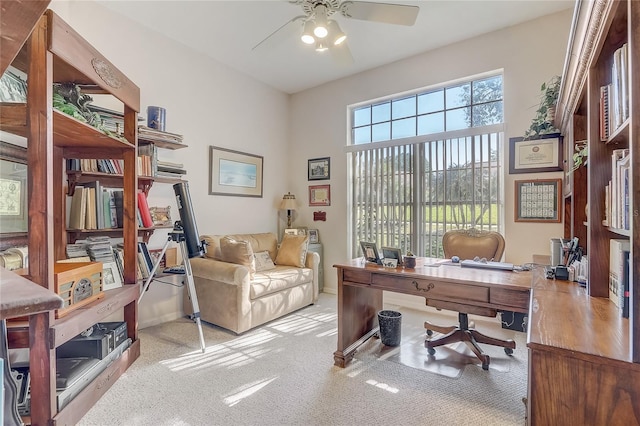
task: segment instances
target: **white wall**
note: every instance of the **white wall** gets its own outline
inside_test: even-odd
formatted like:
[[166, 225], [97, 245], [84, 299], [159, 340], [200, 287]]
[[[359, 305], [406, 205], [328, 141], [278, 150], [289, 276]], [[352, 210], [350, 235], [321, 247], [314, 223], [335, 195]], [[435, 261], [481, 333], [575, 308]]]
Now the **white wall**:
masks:
[[[336, 274], [332, 265], [347, 258], [347, 157], [344, 151], [347, 135], [347, 105], [445, 82], [496, 69], [504, 68], [506, 138], [521, 136], [528, 127], [537, 106], [540, 84], [562, 71], [571, 17], [570, 10], [455, 44], [289, 96], [284, 94], [126, 19], [92, 2], [54, 0], [50, 6], [140, 87], [142, 115], [146, 115], [146, 105], [157, 105], [167, 108], [167, 131], [183, 134], [188, 149], [162, 152], [159, 158], [185, 163], [200, 234], [278, 231], [284, 222], [276, 208], [283, 194], [290, 191], [298, 197], [300, 210], [295, 212], [295, 225], [317, 228], [324, 247], [325, 291], [336, 292]], [[264, 156], [264, 198], [208, 196], [208, 148], [210, 144]], [[561, 173], [508, 175], [508, 163], [505, 168], [507, 262], [529, 262], [533, 253], [549, 253], [549, 238], [562, 235], [562, 226], [554, 224], [526, 224], [513, 222], [513, 188], [515, 179], [561, 177]], [[155, 283], [141, 303], [140, 322], [141, 328], [181, 316], [181, 292], [170, 286]], [[331, 181], [307, 182], [307, 159], [331, 156]], [[332, 206], [320, 208], [308, 208], [308, 186], [313, 183], [331, 183]], [[173, 192], [169, 185], [155, 185], [150, 192], [150, 205], [176, 207]], [[152, 248], [162, 247], [167, 233], [156, 232], [149, 243]], [[327, 211], [327, 222], [313, 222], [312, 211]]]
[[[347, 231], [347, 158], [344, 149], [347, 138], [347, 106], [352, 104], [433, 85], [497, 69], [504, 69], [505, 117], [506, 126], [504, 156], [507, 160], [505, 164], [505, 220], [506, 260], [515, 263], [531, 262], [531, 254], [549, 254], [549, 239], [563, 234], [562, 224], [545, 224], [515, 223], [513, 217], [514, 180], [526, 178], [562, 178], [562, 172], [508, 175], [508, 138], [524, 135], [538, 105], [541, 84], [562, 71], [571, 19], [571, 10], [563, 12], [451, 45], [292, 95], [290, 108], [291, 118], [290, 124], [292, 165], [291, 186], [293, 192], [305, 201], [295, 224], [319, 229], [320, 241], [324, 244], [325, 291], [336, 291], [337, 280], [333, 264], [343, 261], [348, 256]], [[313, 222], [313, 211], [321, 209], [308, 207], [306, 201], [308, 185], [315, 183], [331, 183], [331, 206], [321, 208], [327, 212], [327, 222]], [[331, 156], [331, 181], [308, 182], [306, 178], [307, 159], [311, 158]]]
[[[184, 142], [189, 148], [174, 151], [162, 150], [158, 157], [167, 161], [185, 163], [199, 234], [262, 232], [276, 232], [278, 224], [277, 205], [288, 189], [288, 95], [233, 70], [161, 35], [136, 24], [93, 2], [77, 1], [53, 1], [50, 7], [104, 55], [141, 89], [141, 114], [146, 117], [146, 107], [150, 105], [163, 106], [167, 111], [166, 131], [184, 135]], [[263, 198], [230, 197], [208, 195], [209, 149], [211, 145], [264, 156]], [[155, 283], [142, 300], [139, 317], [141, 328], [182, 316], [182, 292], [171, 286]], [[179, 219], [172, 186], [165, 184], [155, 184], [148, 195], [151, 206], [172, 206], [173, 220]], [[150, 241], [150, 248], [161, 248], [167, 239], [167, 232], [156, 231]]]

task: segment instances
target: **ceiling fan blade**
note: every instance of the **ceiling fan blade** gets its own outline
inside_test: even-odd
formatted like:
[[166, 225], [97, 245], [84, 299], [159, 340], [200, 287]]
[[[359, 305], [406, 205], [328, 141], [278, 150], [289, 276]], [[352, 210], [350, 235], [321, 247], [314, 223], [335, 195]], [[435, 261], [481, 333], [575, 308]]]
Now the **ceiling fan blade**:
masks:
[[301, 21], [307, 19], [306, 15], [301, 15], [293, 18], [278, 28], [257, 44], [251, 49], [253, 51], [259, 48], [262, 49], [278, 44], [286, 39], [293, 37], [296, 31], [301, 31]]
[[340, 6], [340, 11], [342, 15], [348, 18], [386, 23], [400, 25], [410, 26], [414, 25], [420, 8], [417, 6], [382, 3], [367, 2], [361, 1], [345, 1]]
[[329, 50], [333, 60], [340, 65], [347, 66], [354, 64], [354, 59], [352, 55], [349, 47], [346, 41], [344, 42], [336, 46], [332, 46]]

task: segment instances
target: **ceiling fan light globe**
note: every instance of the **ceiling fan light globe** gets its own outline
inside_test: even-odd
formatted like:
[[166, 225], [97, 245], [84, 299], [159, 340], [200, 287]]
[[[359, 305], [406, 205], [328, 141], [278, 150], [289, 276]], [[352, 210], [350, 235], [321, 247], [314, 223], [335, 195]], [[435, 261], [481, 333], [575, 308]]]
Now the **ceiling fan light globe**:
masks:
[[315, 25], [315, 23], [311, 20], [307, 20], [304, 25], [303, 30], [301, 37], [301, 41], [306, 44], [312, 44], [316, 41], [314, 37], [313, 36], [313, 29]]
[[319, 25], [314, 28], [313, 33], [316, 37], [321, 38], [325, 38], [328, 34], [328, 30], [326, 27], [326, 26]]
[[326, 45], [321, 41], [320, 41], [316, 43], [316, 49], [315, 47], [316, 52], [320, 52], [320, 53], [324, 52], [328, 50], [328, 46]]
[[345, 41], [347, 37], [345, 34], [342, 34], [335, 38], [333, 43], [336, 47], [337, 46], [341, 44]]

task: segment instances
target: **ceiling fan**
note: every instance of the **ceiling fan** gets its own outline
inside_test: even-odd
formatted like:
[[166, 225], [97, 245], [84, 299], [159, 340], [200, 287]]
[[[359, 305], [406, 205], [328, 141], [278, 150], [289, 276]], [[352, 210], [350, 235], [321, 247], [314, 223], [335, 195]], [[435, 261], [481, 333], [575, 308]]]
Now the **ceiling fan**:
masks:
[[317, 52], [324, 52], [328, 50], [339, 53], [336, 58], [344, 62], [349, 62], [353, 61], [346, 42], [347, 35], [343, 32], [334, 17], [340, 15], [345, 18], [408, 26], [414, 25], [419, 11], [419, 6], [359, 1], [323, 0], [294, 0], [289, 3], [301, 6], [304, 14], [293, 18], [277, 29], [251, 49], [253, 50], [264, 47], [290, 35], [294, 31], [299, 31], [301, 42], [314, 47]]

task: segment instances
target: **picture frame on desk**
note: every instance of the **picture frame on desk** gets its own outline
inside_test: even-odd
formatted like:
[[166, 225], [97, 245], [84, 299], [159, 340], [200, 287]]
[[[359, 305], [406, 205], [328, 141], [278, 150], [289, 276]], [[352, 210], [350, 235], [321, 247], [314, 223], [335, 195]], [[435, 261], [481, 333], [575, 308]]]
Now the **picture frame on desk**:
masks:
[[524, 137], [509, 138], [509, 174], [535, 173], [561, 171], [563, 170], [563, 137], [558, 133], [543, 135], [538, 138], [524, 140]]
[[381, 260], [379, 256], [376, 243], [363, 241], [360, 241], [360, 245], [362, 250], [363, 256], [366, 261], [377, 264], [381, 264]]
[[103, 277], [102, 275], [103, 283], [103, 291], [106, 291], [122, 287], [123, 285], [122, 280], [119, 269], [115, 261], [113, 262], [107, 262], [103, 263]]
[[514, 218], [515, 222], [536, 222], [559, 223], [562, 221], [561, 203], [562, 179], [540, 179], [536, 180], [515, 180], [515, 205]]
[[384, 260], [395, 259], [398, 266], [402, 266], [402, 254], [400, 250], [401, 249], [390, 247], [382, 247], [381, 249], [382, 253], [382, 257]]

